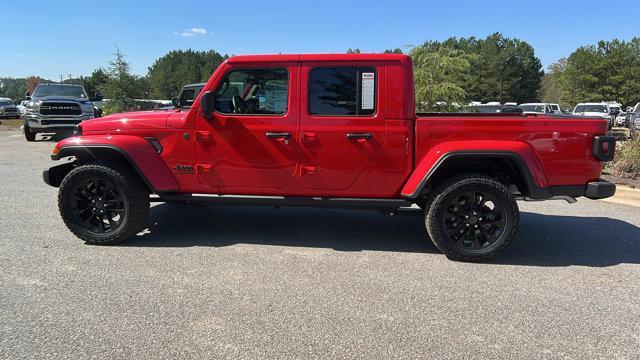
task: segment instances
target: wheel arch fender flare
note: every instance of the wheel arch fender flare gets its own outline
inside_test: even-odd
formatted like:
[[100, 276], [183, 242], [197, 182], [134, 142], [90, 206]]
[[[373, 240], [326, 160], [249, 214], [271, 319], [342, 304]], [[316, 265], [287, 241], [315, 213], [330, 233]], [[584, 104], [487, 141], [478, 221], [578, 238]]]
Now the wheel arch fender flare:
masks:
[[516, 169], [522, 177], [527, 191], [532, 198], [539, 199], [547, 199], [554, 196], [548, 186], [546, 172], [541, 161], [534, 150], [524, 142], [518, 141], [457, 141], [444, 143], [434, 147], [421, 159], [401, 191], [403, 197], [416, 200], [423, 192], [435, 174], [449, 161], [462, 158], [473, 158], [478, 160], [487, 159], [507, 159]]
[[167, 191], [174, 191], [180, 188], [178, 183], [160, 155], [147, 139], [136, 136], [122, 135], [106, 136], [84, 136], [66, 139], [59, 142], [56, 146], [57, 153], [50, 156], [55, 160], [70, 156], [92, 159], [98, 161], [108, 157], [116, 156], [120, 158], [133, 168], [152, 193]]

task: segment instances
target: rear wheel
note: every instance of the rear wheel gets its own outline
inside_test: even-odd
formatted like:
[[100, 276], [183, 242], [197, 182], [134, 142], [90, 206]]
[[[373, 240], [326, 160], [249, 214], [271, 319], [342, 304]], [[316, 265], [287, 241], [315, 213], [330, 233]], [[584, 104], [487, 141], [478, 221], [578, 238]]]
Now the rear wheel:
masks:
[[76, 167], [65, 177], [61, 184], [58, 199], [59, 211], [66, 225], [77, 237], [91, 244], [115, 244], [123, 241], [139, 232], [145, 225], [149, 211], [149, 194], [146, 188], [134, 173], [124, 166], [110, 166], [99, 164], [90, 164]]
[[35, 141], [36, 135], [36, 133], [32, 131], [26, 122], [25, 121], [24, 128], [24, 132], [25, 138], [28, 142], [32, 142]]
[[509, 244], [517, 235], [519, 219], [519, 211], [515, 199], [506, 186], [494, 179], [484, 175], [465, 175], [453, 178], [440, 185], [434, 193], [433, 198], [425, 212], [425, 221], [428, 233], [436, 247], [451, 259], [467, 261], [480, 261], [489, 259], [495, 256]]

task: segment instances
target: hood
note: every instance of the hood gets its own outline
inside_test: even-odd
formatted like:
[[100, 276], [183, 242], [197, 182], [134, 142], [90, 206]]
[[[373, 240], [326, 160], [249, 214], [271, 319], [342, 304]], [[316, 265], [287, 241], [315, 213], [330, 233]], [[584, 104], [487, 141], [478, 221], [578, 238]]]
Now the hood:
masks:
[[132, 130], [161, 129], [166, 128], [167, 118], [172, 112], [165, 111], [142, 111], [138, 112], [118, 113], [81, 122], [83, 133], [103, 131], [123, 131]]
[[609, 114], [601, 112], [577, 112], [573, 114], [576, 115], [587, 116], [600, 117], [609, 117]]
[[84, 103], [91, 102], [88, 100], [90, 99], [77, 97], [68, 96], [50, 95], [52, 96], [36, 97], [32, 97], [32, 101], [53, 101], [51, 102], [60, 101], [71, 101], [80, 103]]

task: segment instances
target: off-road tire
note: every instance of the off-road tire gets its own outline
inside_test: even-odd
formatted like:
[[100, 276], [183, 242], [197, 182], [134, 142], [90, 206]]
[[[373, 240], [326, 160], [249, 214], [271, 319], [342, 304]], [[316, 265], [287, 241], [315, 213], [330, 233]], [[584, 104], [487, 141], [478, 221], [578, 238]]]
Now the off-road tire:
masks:
[[[514, 196], [505, 185], [493, 178], [482, 174], [467, 174], [453, 177], [438, 186], [427, 203], [428, 207], [425, 211], [425, 223], [428, 234], [436, 247], [451, 260], [478, 262], [489, 260], [497, 255], [514, 240], [517, 235], [519, 223], [519, 210]], [[459, 243], [447, 234], [446, 217], [452, 218], [449, 211], [452, 202], [471, 192], [483, 193], [493, 198], [504, 211], [504, 228], [496, 240], [485, 248], [471, 250], [462, 248]], [[482, 235], [483, 230], [477, 234]]]
[[31, 131], [31, 130], [27, 123], [25, 121], [24, 128], [24, 133], [25, 139], [29, 142], [34, 142], [36, 138], [36, 133]]
[[[135, 235], [143, 229], [148, 217], [150, 206], [148, 189], [142, 183], [137, 174], [127, 167], [119, 164], [108, 164], [95, 163], [77, 166], [67, 174], [61, 183], [58, 198], [58, 205], [60, 214], [64, 222], [71, 232], [79, 238], [90, 244], [103, 245], [117, 244]], [[101, 233], [87, 230], [80, 225], [80, 221], [73, 209], [73, 193], [81, 187], [83, 183], [94, 179], [102, 179], [109, 182], [122, 195], [124, 212], [121, 223], [108, 233]]]

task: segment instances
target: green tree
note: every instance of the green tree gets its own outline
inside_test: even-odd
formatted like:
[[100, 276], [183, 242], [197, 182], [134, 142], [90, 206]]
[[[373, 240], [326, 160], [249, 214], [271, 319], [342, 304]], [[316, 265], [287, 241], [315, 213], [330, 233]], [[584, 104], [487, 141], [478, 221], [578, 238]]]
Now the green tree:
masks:
[[415, 47], [410, 51], [414, 64], [414, 74], [416, 105], [417, 111], [454, 111], [466, 102], [467, 94], [463, 86], [465, 79], [469, 73], [474, 56], [467, 54], [463, 51], [440, 46], [433, 42], [428, 42], [420, 46]]
[[0, 97], [6, 97], [10, 98], [14, 100], [19, 100], [23, 98], [26, 92], [26, 78], [0, 78]]
[[353, 49], [352, 48], [348, 48], [346, 52], [348, 54], [360, 54], [361, 52], [361, 50], [357, 48]]
[[464, 86], [468, 94], [469, 100], [482, 101], [482, 102], [497, 101], [504, 102], [513, 101], [521, 103], [534, 101], [538, 100], [538, 95], [544, 73], [541, 62], [535, 55], [533, 47], [529, 44], [518, 39], [505, 38], [501, 33], [495, 33], [484, 39], [472, 38], [451, 38], [443, 42], [444, 46], [463, 51], [468, 54], [478, 55], [471, 60], [471, 66], [473, 70], [466, 79]]
[[125, 56], [117, 46], [114, 54], [114, 58], [109, 64], [107, 71], [107, 82], [98, 87], [109, 101], [104, 107], [104, 113], [107, 114], [118, 112], [127, 111], [133, 107], [133, 99], [140, 98], [140, 90], [136, 85], [138, 78], [130, 73], [130, 64], [125, 60]]
[[151, 96], [156, 99], [168, 99], [178, 95], [183, 86], [191, 83], [206, 82], [215, 70], [228, 56], [220, 54], [214, 51], [173, 50], [156, 60], [148, 69], [148, 80]]
[[81, 76], [77, 78], [73, 78], [69, 79], [63, 81], [63, 83], [69, 83], [73, 84], [82, 85], [85, 89], [90, 98], [94, 97], [98, 93], [100, 93], [100, 89], [108, 82], [109, 76], [107, 72], [102, 68], [96, 68], [90, 76]]
[[539, 97], [545, 102], [558, 103], [564, 108], [574, 105], [567, 102], [565, 98], [565, 89], [566, 89], [564, 73], [567, 65], [567, 58], [563, 58], [548, 66], [548, 70], [543, 77]]
[[400, 48], [396, 48], [394, 49], [387, 49], [382, 52], [385, 54], [403, 54], [403, 52]]
[[640, 38], [635, 38], [628, 42], [615, 39], [610, 41], [601, 41], [595, 46], [587, 46], [579, 48], [570, 55], [567, 61], [567, 65], [562, 78], [563, 88], [562, 95], [563, 101], [573, 104], [592, 101], [617, 101], [629, 105], [640, 102]]
[[37, 84], [45, 82], [51, 82], [50, 80], [46, 80], [40, 77], [36, 76], [31, 76], [24, 78], [0, 78], [0, 97], [8, 97], [15, 101], [19, 101], [23, 100], [25, 96], [27, 91], [32, 92], [35, 88]]

